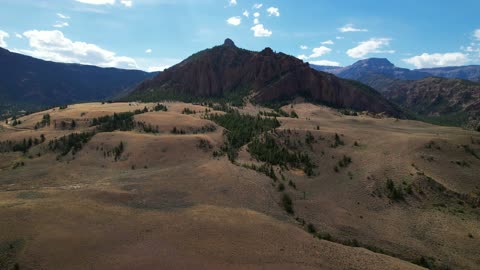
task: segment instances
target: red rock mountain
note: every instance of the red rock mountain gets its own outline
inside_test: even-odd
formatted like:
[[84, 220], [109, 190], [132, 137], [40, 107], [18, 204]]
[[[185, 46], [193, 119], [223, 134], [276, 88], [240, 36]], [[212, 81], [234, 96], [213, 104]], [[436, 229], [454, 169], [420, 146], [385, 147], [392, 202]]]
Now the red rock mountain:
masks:
[[269, 47], [257, 53], [236, 47], [232, 40], [228, 39], [223, 44], [197, 53], [178, 64], [141, 83], [129, 96], [130, 100], [156, 101], [164, 99], [175, 99], [213, 97], [222, 98], [241, 94], [249, 97], [255, 102], [268, 104], [291, 100], [297, 97], [303, 97], [310, 101], [337, 107], [365, 110], [376, 113], [386, 113], [393, 116], [403, 117], [404, 113], [397, 107], [388, 101], [373, 89], [363, 84], [339, 78], [334, 75], [314, 70], [308, 64], [294, 57], [281, 53], [275, 53]]

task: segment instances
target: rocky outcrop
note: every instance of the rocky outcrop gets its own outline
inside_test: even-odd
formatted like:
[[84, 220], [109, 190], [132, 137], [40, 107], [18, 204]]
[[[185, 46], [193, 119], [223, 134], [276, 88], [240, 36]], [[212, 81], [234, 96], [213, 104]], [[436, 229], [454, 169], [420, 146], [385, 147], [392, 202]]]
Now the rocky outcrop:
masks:
[[135, 100], [153, 101], [165, 98], [200, 97], [226, 97], [232, 94], [251, 94], [253, 101], [261, 103], [273, 103], [291, 100], [297, 97], [303, 97], [310, 101], [337, 107], [349, 108], [357, 110], [365, 110], [376, 113], [384, 113], [398, 117], [404, 117], [403, 112], [370, 87], [359, 83], [338, 78], [334, 75], [314, 70], [306, 63], [294, 57], [281, 53], [275, 53], [271, 48], [267, 48], [258, 53], [239, 48], [228, 38], [223, 45], [202, 51], [193, 55], [177, 65], [168, 69], [149, 80], [144, 81], [132, 92], [129, 98]]

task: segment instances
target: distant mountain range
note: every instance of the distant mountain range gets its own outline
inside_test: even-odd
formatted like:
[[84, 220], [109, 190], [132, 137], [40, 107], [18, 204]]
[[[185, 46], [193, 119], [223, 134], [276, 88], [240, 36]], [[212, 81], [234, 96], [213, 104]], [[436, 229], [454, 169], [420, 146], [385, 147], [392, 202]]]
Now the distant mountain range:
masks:
[[407, 110], [417, 114], [420, 118], [435, 123], [462, 126], [475, 129], [480, 129], [480, 66], [449, 67], [411, 70], [396, 67], [386, 59], [376, 58], [371, 58], [359, 61], [350, 66], [344, 67], [336, 67], [312, 66], [312, 68], [332, 73], [340, 77], [360, 81], [372, 87], [382, 93], [386, 98]]
[[410, 69], [395, 67], [388, 59], [382, 58], [368, 58], [370, 59], [361, 60], [347, 67], [341, 67], [323, 66], [311, 65], [311, 67], [317, 70], [331, 73], [343, 78], [346, 78], [360, 81], [364, 80], [371, 81], [370, 76], [380, 74], [389, 79], [416, 80], [428, 77], [440, 77], [461, 79], [480, 82], [480, 65], [476, 65], [452, 67], [448, 67], [430, 68], [410, 70]]
[[37, 109], [47, 106], [110, 99], [115, 97], [155, 74], [137, 70], [125, 70], [113, 68], [101, 68], [95, 66], [49, 62], [13, 52], [0, 48], [0, 114], [13, 108]]
[[134, 90], [128, 98], [130, 100], [155, 101], [166, 99], [219, 98], [228, 99], [240, 99], [249, 96], [253, 102], [264, 104], [270, 104], [288, 101], [301, 97], [313, 102], [325, 104], [335, 107], [349, 108], [379, 113], [383, 112], [398, 117], [405, 117], [404, 113], [396, 106], [391, 103], [370, 87], [357, 82], [341, 79], [333, 75], [311, 69], [308, 64], [294, 57], [281, 53], [274, 53], [269, 47], [257, 53], [236, 47], [232, 40], [228, 39], [221, 45], [196, 53], [185, 60], [150, 79], [143, 82]]

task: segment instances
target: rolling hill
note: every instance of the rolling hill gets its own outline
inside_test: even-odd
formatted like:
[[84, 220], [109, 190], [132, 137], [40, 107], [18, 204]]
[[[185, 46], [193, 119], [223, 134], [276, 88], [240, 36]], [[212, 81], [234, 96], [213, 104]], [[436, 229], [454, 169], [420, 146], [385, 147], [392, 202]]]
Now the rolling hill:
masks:
[[[298, 117], [271, 117], [276, 114], [272, 109], [248, 103], [245, 107], [217, 111], [217, 104], [200, 105], [180, 102], [150, 103], [96, 103], [72, 104], [63, 109], [58, 107], [17, 118], [22, 124], [0, 123], [0, 253], [0, 269], [188, 269], [277, 270], [351, 269], [368, 270], [401, 269], [478, 269], [480, 228], [480, 189], [478, 181], [480, 170], [480, 133], [453, 127], [441, 127], [417, 121], [374, 117], [368, 114], [344, 115], [329, 107], [297, 102], [283, 106], [281, 110], [289, 114], [295, 110]], [[248, 136], [253, 135], [241, 144], [233, 162], [224, 152], [225, 144], [235, 138]], [[262, 123], [276, 123], [268, 128]]]

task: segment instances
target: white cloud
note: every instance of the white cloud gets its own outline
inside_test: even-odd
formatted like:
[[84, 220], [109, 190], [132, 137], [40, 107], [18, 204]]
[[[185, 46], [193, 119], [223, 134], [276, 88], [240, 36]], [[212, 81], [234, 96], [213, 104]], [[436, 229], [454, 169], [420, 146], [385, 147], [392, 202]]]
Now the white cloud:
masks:
[[23, 39], [23, 36], [21, 34], [17, 33], [15, 33], [15, 36], [20, 39]]
[[368, 32], [368, 29], [365, 29], [355, 28], [353, 24], [348, 24], [338, 29], [341, 32]]
[[260, 16], [260, 13], [258, 12], [256, 12], [252, 15], [257, 18], [258, 17]]
[[133, 3], [133, 1], [131, 0], [120, 0], [120, 3], [126, 7], [132, 7]]
[[149, 53], [148, 54], [152, 53], [152, 48], [151, 50], [150, 48], [146, 50], [145, 53]]
[[309, 49], [308, 48], [308, 46], [304, 45], [300, 45], [300, 49], [305, 50]]
[[228, 19], [227, 18], [227, 23], [231, 25], [237, 26], [241, 24], [241, 17], [239, 16], [234, 16], [236, 17], [232, 17]]
[[248, 18], [249, 17], [249, 13], [246, 9], [242, 14], [244, 16]]
[[405, 62], [413, 65], [417, 68], [443, 67], [444, 66], [456, 66], [465, 65], [469, 60], [467, 55], [462, 53], [457, 52], [447, 53], [442, 54], [440, 53], [436, 53], [432, 54], [426, 53], [402, 60]]
[[69, 25], [69, 23], [67, 22], [58, 22], [52, 26], [58, 28], [68, 27]]
[[474, 32], [474, 37], [478, 40], [480, 40], [480, 29], [476, 29]]
[[5, 47], [6, 49], [7, 45], [7, 44], [5, 40], [4, 39], [9, 37], [9, 34], [7, 32], [0, 30], [0, 47]]
[[386, 50], [379, 50], [382, 48], [389, 45], [391, 39], [387, 38], [371, 38], [371, 39], [359, 43], [359, 45], [347, 51], [347, 55], [353, 58], [361, 58], [371, 53], [394, 53], [394, 51], [393, 50], [389, 50], [385, 51]]
[[232, 6], [236, 6], [237, 4], [237, 0], [229, 0], [229, 5]]
[[263, 4], [259, 3], [255, 3], [253, 6], [253, 9], [259, 9], [263, 7]]
[[257, 37], [270, 37], [272, 35], [272, 31], [269, 30], [264, 28], [263, 24], [258, 24], [250, 28], [254, 32], [254, 36]]
[[323, 45], [332, 45], [335, 43], [331, 40], [328, 40], [320, 43]]
[[148, 56], [148, 58], [136, 58], [136, 61], [140, 69], [150, 72], [158, 71], [162, 71], [165, 69], [177, 64], [182, 61], [182, 59], [172, 58], [161, 58], [155, 59]]
[[70, 17], [61, 13], [57, 13], [56, 15], [60, 18], [65, 20], [70, 19]]
[[267, 10], [267, 11], [269, 14], [269, 16], [276, 16], [276, 17], [280, 16], [279, 9], [275, 7], [269, 7]]
[[463, 46], [460, 48], [466, 52], [470, 53], [474, 52], [472, 53], [478, 53], [476, 52], [480, 53], [480, 42], [479, 44], [471, 43], [470, 45], [465, 47], [466, 46]]
[[297, 58], [301, 60], [304, 60], [309, 59], [307, 58], [309, 57], [304, 54], [300, 54], [302, 55], [298, 55]]
[[323, 66], [340, 66], [340, 63], [334, 61], [324, 60], [317, 60], [319, 61], [314, 61], [308, 62], [311, 64]]
[[326, 54], [332, 51], [330, 48], [323, 46], [321, 46], [317, 48], [313, 48], [312, 52], [314, 52], [308, 57], [311, 58], [316, 58]]
[[256, 25], [259, 24], [259, 19], [257, 18], [255, 18], [253, 22], [255, 26]]
[[168, 68], [172, 66], [170, 65], [163, 65], [159, 66], [152, 66], [147, 68], [148, 73], [149, 72], [152, 72], [163, 71]]
[[336, 38], [337, 40], [341, 40], [345, 38], [341, 36], [337, 36]]
[[76, 0], [74, 1], [80, 2], [85, 4], [98, 5], [107, 5], [107, 4], [111, 5], [115, 4], [115, 0]]
[[116, 53], [106, 50], [94, 44], [77, 41], [73, 41], [65, 37], [63, 33], [58, 30], [48, 31], [31, 30], [23, 33], [23, 35], [29, 40], [30, 50], [20, 50], [19, 52], [31, 55], [31, 56], [47, 60], [61, 62], [87, 64], [105, 67], [131, 68], [138, 68], [135, 60], [131, 58], [123, 56], [117, 56]]

